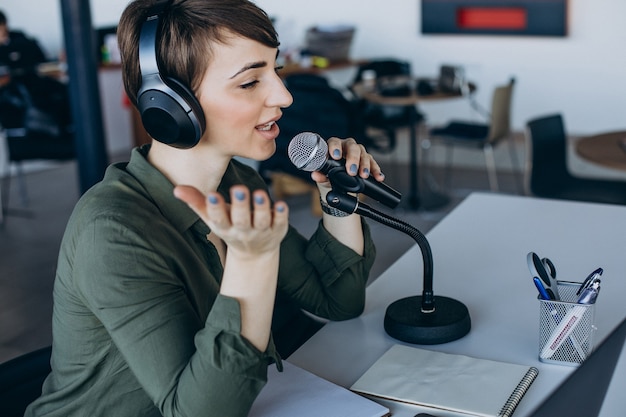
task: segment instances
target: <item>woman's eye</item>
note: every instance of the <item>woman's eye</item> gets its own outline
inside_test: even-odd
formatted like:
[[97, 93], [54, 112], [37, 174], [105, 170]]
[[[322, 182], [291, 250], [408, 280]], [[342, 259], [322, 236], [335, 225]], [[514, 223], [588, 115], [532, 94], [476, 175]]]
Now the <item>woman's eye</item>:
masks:
[[245, 89], [249, 89], [254, 87], [258, 82], [258, 80], [255, 80], [241, 85], [240, 88]]

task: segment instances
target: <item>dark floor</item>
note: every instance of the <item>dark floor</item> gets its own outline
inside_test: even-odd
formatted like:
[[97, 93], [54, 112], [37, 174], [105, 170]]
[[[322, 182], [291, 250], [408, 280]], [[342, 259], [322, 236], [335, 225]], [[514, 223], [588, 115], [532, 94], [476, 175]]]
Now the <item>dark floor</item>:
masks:
[[[26, 209], [20, 208], [21, 204], [15, 179], [11, 184], [9, 204], [11, 208], [5, 217], [4, 224], [0, 229], [0, 363], [24, 353], [49, 344], [51, 340], [52, 289], [57, 254], [64, 227], [79, 194], [76, 176], [78, 167], [73, 161], [25, 175], [29, 201]], [[435, 210], [410, 210], [404, 209], [388, 210], [383, 207], [377, 208], [416, 227], [425, 234], [447, 213], [472, 191], [489, 189], [485, 171], [455, 170], [452, 175], [451, 201], [445, 207]], [[372, 272], [373, 280], [415, 243], [411, 238], [379, 224], [370, 222], [374, 239], [377, 245], [378, 256]], [[310, 211], [309, 199], [303, 195], [288, 199], [292, 216], [292, 223], [308, 236], [318, 223]], [[386, 164], [385, 169], [388, 183], [407, 195], [408, 167], [400, 164]], [[501, 192], [514, 194], [522, 192], [513, 174], [499, 174]], [[433, 170], [435, 180], [441, 184], [440, 172]], [[387, 244], [393, 239], [394, 245]]]

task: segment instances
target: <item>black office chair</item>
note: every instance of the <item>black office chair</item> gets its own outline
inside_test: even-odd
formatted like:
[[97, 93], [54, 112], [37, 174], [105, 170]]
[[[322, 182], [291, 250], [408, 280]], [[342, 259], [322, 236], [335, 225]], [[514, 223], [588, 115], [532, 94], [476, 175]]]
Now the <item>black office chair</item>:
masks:
[[27, 205], [28, 198], [23, 173], [22, 162], [33, 160], [49, 160], [64, 161], [76, 158], [74, 131], [71, 115], [67, 85], [48, 77], [30, 77], [28, 83], [21, 81], [12, 82], [0, 90], [0, 126], [4, 131], [6, 139], [9, 165], [4, 175], [3, 185], [1, 192], [3, 213], [7, 211], [9, 205], [8, 200], [11, 175], [10, 170], [11, 165], [15, 166], [23, 205]]
[[338, 89], [331, 85], [325, 77], [315, 74], [305, 73], [288, 75], [283, 81], [293, 97], [293, 104], [283, 110], [283, 115], [279, 121], [280, 133], [276, 140], [277, 150], [269, 159], [260, 163], [258, 170], [267, 183], [271, 185], [274, 197], [280, 199], [293, 195], [311, 193], [311, 207], [314, 214], [321, 216], [318, 191], [308, 172], [297, 169], [290, 160], [287, 153], [288, 146], [294, 136], [299, 133], [308, 131], [317, 133], [325, 139], [335, 136], [344, 138], [352, 137], [359, 142], [363, 136], [363, 126], [359, 111], [358, 104], [347, 97]]
[[283, 81], [293, 97], [293, 104], [283, 110], [283, 114], [279, 122], [280, 132], [276, 140], [277, 149], [274, 155], [266, 161], [262, 161], [259, 168], [261, 175], [268, 179], [268, 173], [275, 172], [283, 172], [313, 183], [310, 177], [310, 173], [297, 169], [290, 161], [287, 154], [287, 148], [293, 137], [299, 133], [308, 131], [317, 133], [325, 139], [332, 136], [341, 137], [354, 137], [358, 142], [362, 136], [363, 129], [357, 103], [350, 100], [341, 91], [330, 84], [327, 78], [314, 74], [305, 73], [288, 75]]
[[626, 182], [606, 180], [585, 179], [573, 176], [567, 168], [567, 136], [562, 114], [552, 114], [533, 119], [527, 122], [526, 129], [526, 155], [525, 186], [527, 194], [548, 198], [618, 204], [626, 204]]
[[[361, 105], [363, 120], [368, 133], [364, 141], [367, 148], [376, 150], [383, 153], [390, 153], [396, 148], [396, 131], [400, 128], [410, 126], [414, 121], [418, 123], [424, 120], [424, 115], [414, 106], [409, 107], [382, 105], [372, 103], [362, 100]], [[412, 76], [410, 62], [394, 59], [380, 59], [361, 64], [358, 68], [351, 85], [361, 82], [365, 71], [372, 71], [376, 74], [376, 78], [399, 75]]]
[[51, 371], [50, 361], [51, 353], [51, 346], [43, 348], [23, 355], [4, 363], [0, 364], [0, 416], [5, 417], [22, 417], [28, 405], [41, 395], [41, 391], [44, 380]]
[[484, 155], [491, 191], [498, 191], [499, 187], [498, 182], [493, 148], [503, 140], [509, 139], [511, 158], [514, 169], [518, 168], [517, 157], [511, 135], [511, 106], [513, 90], [515, 79], [511, 78], [508, 84], [496, 87], [493, 93], [491, 110], [488, 115], [489, 121], [484, 123], [460, 120], [451, 120], [446, 126], [429, 130], [429, 137], [432, 142], [444, 144], [447, 148], [446, 166], [445, 175], [447, 188], [449, 188], [450, 178], [450, 170], [452, 162], [452, 153], [455, 146], [460, 146], [482, 150]]

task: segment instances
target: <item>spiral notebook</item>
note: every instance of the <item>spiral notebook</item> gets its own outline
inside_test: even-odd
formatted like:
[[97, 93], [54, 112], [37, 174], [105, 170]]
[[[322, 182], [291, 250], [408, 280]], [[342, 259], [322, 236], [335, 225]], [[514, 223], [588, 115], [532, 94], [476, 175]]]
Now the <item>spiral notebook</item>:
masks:
[[507, 417], [511, 415], [536, 377], [539, 371], [533, 367], [426, 350], [402, 345], [394, 345], [384, 354], [352, 385], [351, 390], [374, 399], [378, 398], [407, 403], [465, 414], [469, 416], [494, 417]]

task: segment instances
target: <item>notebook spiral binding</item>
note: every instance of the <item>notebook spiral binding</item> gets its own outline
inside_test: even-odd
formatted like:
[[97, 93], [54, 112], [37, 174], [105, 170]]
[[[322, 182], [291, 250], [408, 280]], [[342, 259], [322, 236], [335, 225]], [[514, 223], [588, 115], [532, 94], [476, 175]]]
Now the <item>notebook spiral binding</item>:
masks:
[[524, 395], [529, 388], [531, 384], [537, 376], [539, 371], [536, 367], [531, 367], [526, 373], [515, 389], [509, 397], [505, 404], [498, 415], [498, 417], [510, 417], [513, 413], [516, 408]]

